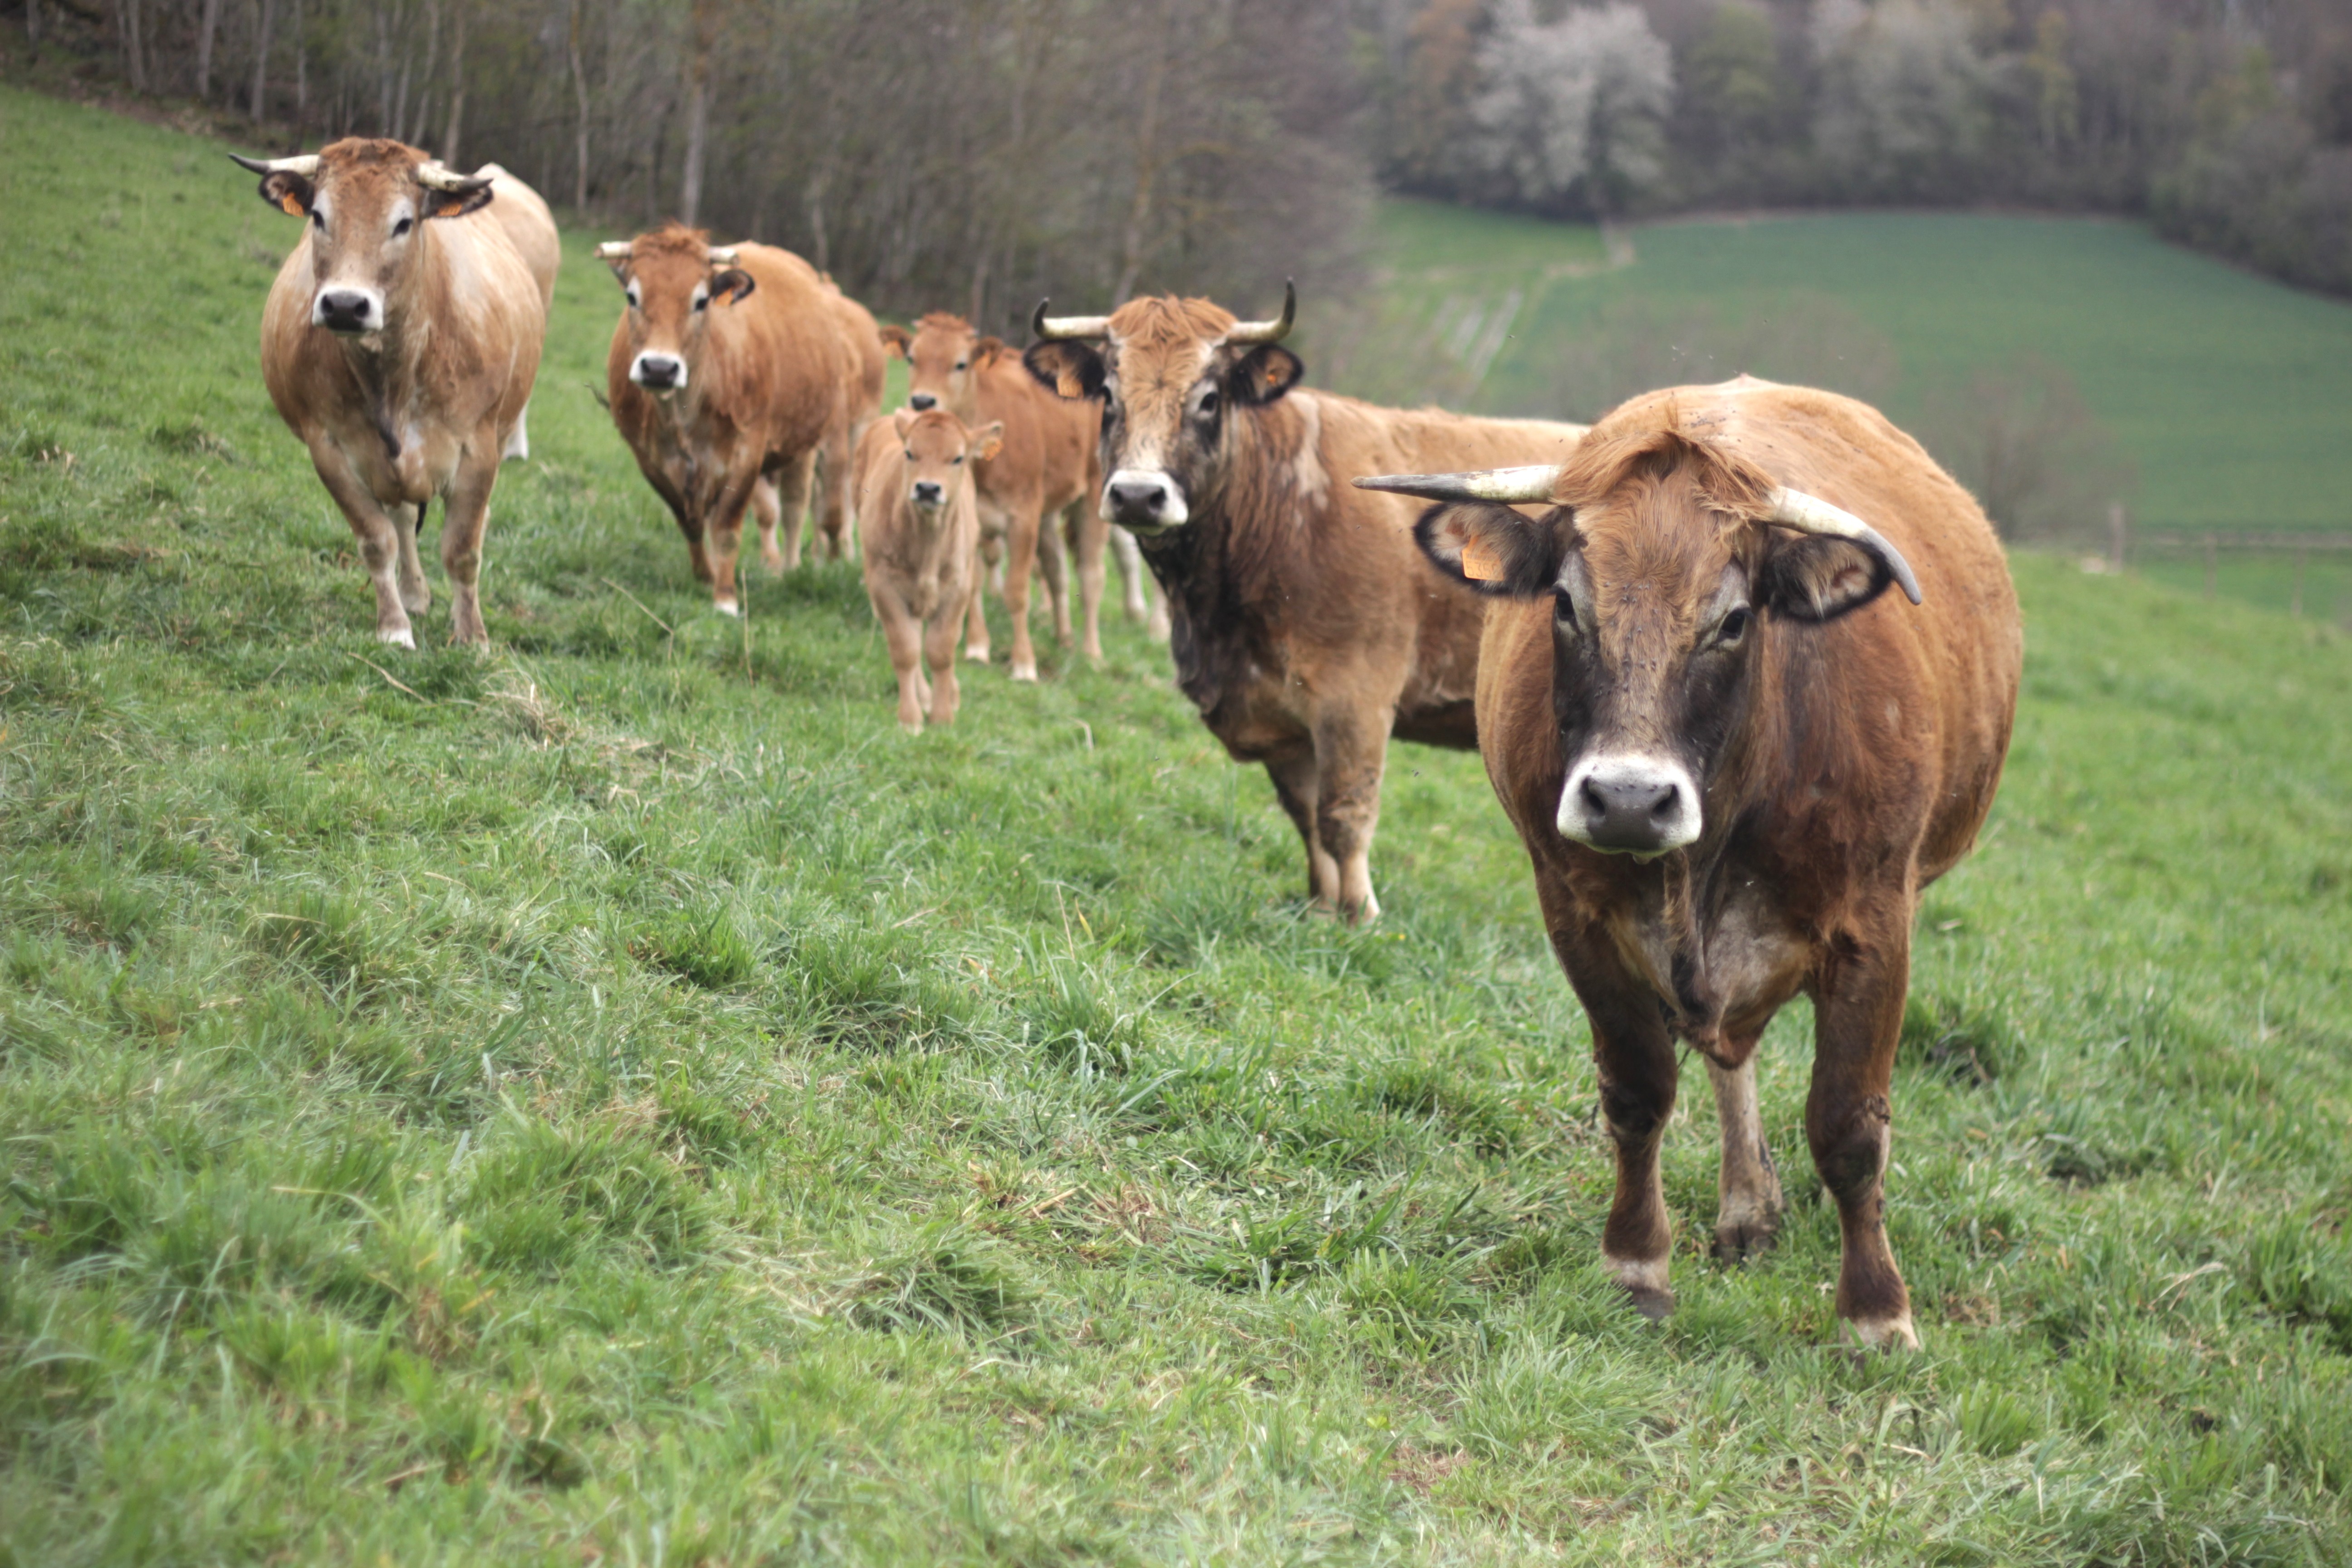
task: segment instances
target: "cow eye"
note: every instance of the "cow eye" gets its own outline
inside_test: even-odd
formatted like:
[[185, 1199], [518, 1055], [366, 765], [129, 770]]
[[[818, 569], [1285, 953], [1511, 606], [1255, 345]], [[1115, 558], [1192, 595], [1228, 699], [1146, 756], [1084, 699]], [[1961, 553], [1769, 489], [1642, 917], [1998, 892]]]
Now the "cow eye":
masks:
[[969, 361], [958, 361], [953, 367], [956, 372], [962, 372], [968, 369]]
[[1217, 412], [1220, 401], [1219, 394], [1213, 389], [1202, 395], [1199, 406], [1199, 414], [1203, 417], [1213, 416]]
[[707, 310], [709, 300], [709, 296], [706, 294], [698, 294], [692, 301], [692, 310], [698, 312]]
[[1560, 625], [1571, 630], [1579, 629], [1579, 623], [1571, 596], [1566, 588], [1556, 588], [1554, 594], [1556, 620]]
[[1726, 647], [1737, 646], [1744, 637], [1753, 616], [1748, 608], [1736, 608], [1727, 615], [1718, 625], [1715, 639], [1717, 646]]
[[965, 459], [963, 455], [959, 455], [951, 460], [951, 466], [960, 466], [963, 463]]
[[396, 221], [392, 233], [394, 237], [405, 236], [413, 227], [413, 219], [404, 216]]
[[326, 227], [322, 213], [315, 209], [310, 215], [313, 226], [321, 231]]
[[905, 458], [908, 462], [911, 463], [915, 461], [915, 456], [910, 449], [905, 449]]

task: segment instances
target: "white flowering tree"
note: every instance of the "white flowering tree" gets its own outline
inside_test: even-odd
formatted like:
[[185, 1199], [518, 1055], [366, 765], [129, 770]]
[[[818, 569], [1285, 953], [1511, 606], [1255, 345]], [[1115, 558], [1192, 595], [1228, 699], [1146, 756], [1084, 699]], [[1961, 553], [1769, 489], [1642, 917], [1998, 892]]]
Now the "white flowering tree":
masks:
[[1626, 3], [1571, 9], [1549, 25], [1538, 19], [1530, 0], [1500, 0], [1478, 55], [1479, 88], [1468, 109], [1473, 133], [1463, 152], [1467, 174], [1516, 201], [1550, 206], [1578, 198], [1603, 215], [1621, 209], [1630, 195], [1657, 181], [1663, 170], [1664, 124], [1674, 102], [1672, 55], [1638, 6]]

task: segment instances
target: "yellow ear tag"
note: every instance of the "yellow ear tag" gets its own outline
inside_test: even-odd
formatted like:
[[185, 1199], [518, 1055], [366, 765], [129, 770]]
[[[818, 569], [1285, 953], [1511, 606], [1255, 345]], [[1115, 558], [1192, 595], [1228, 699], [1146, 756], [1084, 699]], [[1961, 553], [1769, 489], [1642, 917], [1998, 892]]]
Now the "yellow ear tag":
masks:
[[466, 209], [464, 201], [460, 199], [443, 204], [436, 211], [434, 216], [444, 218], [453, 217], [463, 215]]
[[1459, 567], [1464, 576], [1475, 581], [1499, 581], [1504, 575], [1503, 562], [1492, 545], [1480, 536], [1473, 534], [1465, 540], [1459, 556]]
[[281, 196], [279, 205], [284, 212], [290, 216], [301, 216], [304, 213], [303, 205], [298, 197], [289, 193]]

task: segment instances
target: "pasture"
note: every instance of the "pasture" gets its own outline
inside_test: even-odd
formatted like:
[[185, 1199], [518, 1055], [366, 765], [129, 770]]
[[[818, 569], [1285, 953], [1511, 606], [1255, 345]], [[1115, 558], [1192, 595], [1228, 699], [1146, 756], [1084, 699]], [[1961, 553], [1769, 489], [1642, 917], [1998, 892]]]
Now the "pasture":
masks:
[[1888, 1217], [1927, 1350], [1858, 1360], [1833, 1337], [1834, 1221], [1803, 1151], [1808, 1021], [1793, 1007], [1763, 1049], [1764, 1116], [1793, 1205], [1779, 1252], [1744, 1270], [1710, 1264], [1715, 1130], [1696, 1063], [1666, 1152], [1680, 1312], [1646, 1325], [1592, 1267], [1610, 1176], [1580, 1016], [1536, 929], [1525, 866], [1474, 757], [1398, 748], [1375, 859], [1386, 916], [1351, 931], [1300, 910], [1297, 841], [1260, 774], [1225, 763], [1142, 636], [1113, 620], [1100, 670], [1055, 654], [1038, 689], [972, 670], [958, 725], [909, 742], [854, 567], [750, 580], [747, 624], [719, 621], [593, 397], [618, 294], [572, 233], [523, 464], [508, 466], [492, 506], [483, 598], [494, 651], [449, 651], [443, 595], [411, 656], [379, 647], [348, 532], [262, 395], [254, 345], [261, 299], [292, 232], [210, 142], [0, 90], [0, 1562], [607, 1563], [2342, 1563], [2352, 1560], [2352, 641], [2313, 624], [2021, 555], [2030, 658], [2008, 781], [1977, 857], [1926, 899], [1896, 1103]]

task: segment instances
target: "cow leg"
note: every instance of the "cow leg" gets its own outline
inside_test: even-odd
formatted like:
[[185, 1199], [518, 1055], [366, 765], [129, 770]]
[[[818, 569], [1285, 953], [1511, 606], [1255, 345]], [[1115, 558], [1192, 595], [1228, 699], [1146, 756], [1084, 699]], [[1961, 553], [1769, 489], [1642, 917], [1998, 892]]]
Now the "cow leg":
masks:
[[1135, 538], [1124, 528], [1106, 523], [1108, 533], [1108, 542], [1122, 580], [1124, 614], [1130, 623], [1142, 624], [1150, 614], [1144, 585], [1145, 570]]
[[404, 608], [412, 617], [425, 613], [431, 605], [431, 595], [419, 557], [418, 536], [424, 522], [425, 507], [422, 503], [412, 508], [404, 505], [392, 508], [389, 514], [397, 536], [397, 579], [399, 595]]
[[757, 521], [762, 566], [770, 575], [780, 574], [784, 568], [784, 559], [778, 542], [777, 534], [781, 518], [780, 502], [774, 482], [764, 474], [753, 485], [751, 505]]
[[1654, 1008], [1636, 998], [1628, 1006], [1594, 1008], [1588, 999], [1601, 1111], [1616, 1152], [1616, 1184], [1602, 1236], [1602, 1256], [1607, 1268], [1643, 1317], [1655, 1321], [1673, 1311], [1669, 1264], [1672, 1236], [1660, 1171], [1660, 1145], [1676, 1098], [1676, 1066], [1672, 1044]]
[[1717, 1260], [1738, 1263], [1769, 1249], [1777, 1236], [1782, 1207], [1782, 1194], [1762, 1127], [1756, 1085], [1756, 1064], [1752, 1040], [1744, 1043], [1748, 1055], [1738, 1069], [1727, 1069], [1709, 1059], [1706, 1066], [1715, 1098], [1721, 1142], [1717, 1215], [1713, 1252]]
[[968, 629], [965, 640], [965, 658], [986, 665], [991, 659], [991, 639], [984, 611], [985, 583], [999, 571], [1003, 552], [1002, 536], [988, 531], [984, 513], [983, 527], [977, 544], [974, 579], [968, 607]]
[[1034, 496], [1009, 506], [1008, 548], [1003, 595], [1012, 628], [1011, 676], [1016, 682], [1038, 680], [1036, 658], [1029, 626], [1030, 596], [1039, 545], [1039, 517]]
[[897, 719], [901, 729], [911, 734], [921, 732], [927, 702], [921, 662], [924, 640], [922, 625], [895, 596], [877, 588], [869, 595], [877, 619], [881, 624], [898, 690]]
[[1082, 498], [1065, 508], [1062, 516], [1076, 550], [1082, 622], [1081, 654], [1091, 662], [1099, 663], [1103, 657], [1099, 628], [1101, 602], [1106, 581], [1105, 552], [1110, 525], [1099, 516], [1099, 509]]
[[785, 571], [798, 570], [802, 560], [803, 530], [808, 513], [816, 455], [812, 449], [785, 459], [772, 468], [782, 535], [782, 563]]
[[1309, 748], [1268, 758], [1265, 763], [1280, 802], [1300, 837], [1307, 856], [1309, 875], [1307, 899], [1318, 906], [1331, 907], [1337, 900], [1339, 884], [1339, 866], [1322, 847], [1317, 830], [1317, 810], [1319, 793], [1315, 755]]
[[709, 522], [709, 545], [713, 579], [714, 608], [727, 616], [740, 616], [736, 570], [743, 517], [758, 478], [756, 470], [730, 479], [719, 492]]
[[470, 458], [459, 467], [445, 500], [439, 552], [452, 591], [452, 642], [485, 646], [488, 639], [478, 605], [478, 582], [489, 498], [498, 475], [499, 457], [486, 443], [487, 461]]
[[937, 725], [952, 725], [960, 707], [960, 690], [956, 665], [956, 645], [963, 618], [962, 607], [951, 601], [938, 609], [924, 628], [924, 654], [930, 674], [928, 705], [930, 723]]
[[1891, 1142], [1891, 1079], [1907, 987], [1907, 907], [1895, 918], [1882, 919], [1860, 942], [1846, 941], [1834, 949], [1815, 990], [1816, 1053], [1806, 1113], [1807, 1138], [1817, 1167], [1839, 1210], [1843, 1247], [1835, 1309], [1864, 1346], [1916, 1349], [1919, 1344], [1909, 1310], [1907, 1292], [1885, 1233], [1883, 1176]]
[[1386, 712], [1367, 716], [1349, 711], [1327, 711], [1319, 716], [1314, 731], [1318, 784], [1316, 818], [1318, 843], [1337, 868], [1336, 910], [1351, 924], [1377, 919], [1380, 910], [1370, 877], [1369, 854], [1377, 825], [1380, 791], [1391, 719]]
[[340, 450], [323, 440], [311, 447], [314, 468], [352, 528], [376, 598], [376, 636], [379, 641], [411, 648], [415, 647], [414, 632], [395, 574], [399, 556], [399, 529], [352, 469]]
[[1072, 617], [1068, 599], [1068, 547], [1058, 513], [1041, 514], [1038, 536], [1038, 555], [1040, 574], [1045, 583], [1057, 645], [1066, 647], [1072, 640]]

